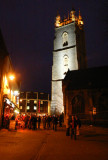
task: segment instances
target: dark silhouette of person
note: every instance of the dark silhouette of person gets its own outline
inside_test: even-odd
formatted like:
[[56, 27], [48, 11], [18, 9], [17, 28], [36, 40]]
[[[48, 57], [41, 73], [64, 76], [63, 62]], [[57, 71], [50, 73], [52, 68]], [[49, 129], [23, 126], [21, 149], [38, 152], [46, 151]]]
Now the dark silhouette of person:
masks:
[[38, 120], [38, 129], [40, 129], [41, 117], [39, 115]]

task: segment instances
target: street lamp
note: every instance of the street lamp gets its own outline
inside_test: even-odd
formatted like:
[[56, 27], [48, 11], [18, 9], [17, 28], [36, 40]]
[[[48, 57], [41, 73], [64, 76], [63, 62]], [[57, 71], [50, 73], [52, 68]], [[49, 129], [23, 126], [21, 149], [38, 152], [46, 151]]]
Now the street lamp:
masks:
[[10, 80], [14, 80], [15, 76], [14, 75], [10, 75], [9, 78]]

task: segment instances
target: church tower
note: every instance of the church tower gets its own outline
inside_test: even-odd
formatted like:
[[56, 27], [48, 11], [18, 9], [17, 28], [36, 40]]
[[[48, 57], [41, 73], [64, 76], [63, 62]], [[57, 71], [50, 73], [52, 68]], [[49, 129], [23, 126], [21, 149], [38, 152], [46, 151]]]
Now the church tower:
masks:
[[62, 22], [60, 15], [58, 14], [56, 18], [55, 25], [55, 33], [54, 40], [53, 57], [52, 74], [51, 101], [51, 113], [54, 114], [59, 114], [63, 112], [64, 112], [63, 101], [62, 85], [62, 81], [64, 78], [68, 70], [75, 70], [82, 69], [86, 68], [87, 63], [86, 62], [85, 42], [84, 33], [84, 24], [79, 10], [79, 15], [77, 18], [75, 15], [75, 10], [73, 9], [68, 16], [68, 18], [64, 18], [64, 19]]

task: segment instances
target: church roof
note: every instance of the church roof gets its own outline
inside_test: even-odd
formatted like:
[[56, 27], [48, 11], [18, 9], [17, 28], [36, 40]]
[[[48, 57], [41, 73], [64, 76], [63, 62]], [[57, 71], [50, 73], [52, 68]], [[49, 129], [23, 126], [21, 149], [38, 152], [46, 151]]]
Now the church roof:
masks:
[[103, 66], [105, 67], [99, 67], [91, 68], [80, 70], [68, 71], [63, 81], [63, 85], [65, 83], [67, 85], [67, 89], [70, 90], [86, 89], [101, 88], [108, 88], [108, 75], [107, 77], [108, 71], [108, 66]]

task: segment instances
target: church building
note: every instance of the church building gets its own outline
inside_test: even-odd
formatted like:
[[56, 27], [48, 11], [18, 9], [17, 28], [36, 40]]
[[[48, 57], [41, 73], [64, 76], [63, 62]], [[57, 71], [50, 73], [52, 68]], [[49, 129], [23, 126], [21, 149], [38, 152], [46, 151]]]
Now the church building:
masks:
[[66, 75], [67, 71], [70, 70], [72, 71], [73, 70], [85, 69], [87, 66], [86, 54], [85, 47], [84, 25], [84, 23], [79, 10], [79, 12], [78, 18], [75, 14], [75, 10], [73, 9], [70, 13], [67, 18], [64, 18], [64, 20], [61, 20], [61, 18], [59, 14], [57, 15], [55, 23], [55, 32], [54, 39], [53, 58], [52, 73], [51, 92], [51, 113], [54, 114], [61, 114], [63, 111], [64, 113], [63, 98], [62, 85], [62, 81]]
[[108, 126], [108, 75], [107, 77], [108, 70], [108, 66], [100, 66], [102, 67], [97, 67], [72, 71], [68, 71], [63, 81], [62, 82], [63, 100], [64, 108], [64, 122], [67, 116], [76, 115], [81, 119], [82, 123], [89, 124], [97, 125], [101, 125]]

